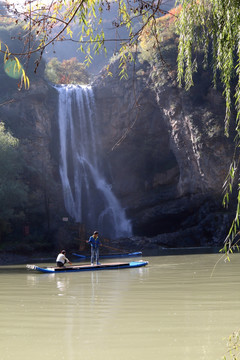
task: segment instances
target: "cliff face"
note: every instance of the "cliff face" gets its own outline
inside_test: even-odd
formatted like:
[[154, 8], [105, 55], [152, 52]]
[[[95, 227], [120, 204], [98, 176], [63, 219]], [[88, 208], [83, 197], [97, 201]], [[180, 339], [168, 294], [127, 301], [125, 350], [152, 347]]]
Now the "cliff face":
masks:
[[[24, 236], [23, 225], [27, 226], [30, 237], [32, 243], [37, 242], [40, 244], [44, 237], [48, 241], [52, 241], [52, 234], [61, 215], [65, 215], [58, 170], [58, 140], [56, 120], [57, 120], [57, 94], [53, 88], [48, 85], [45, 81], [38, 77], [36, 81], [32, 80], [30, 89], [18, 92], [16, 88], [9, 92], [6, 100], [1, 107], [1, 113], [0, 120], [4, 122], [7, 129], [11, 131], [13, 135], [19, 139], [19, 150], [24, 160], [24, 172], [22, 176], [24, 182], [28, 187], [28, 202], [24, 210], [25, 218], [19, 230], [16, 223], [13, 229], [20, 238]], [[26, 236], [22, 243], [27, 242], [28, 238]], [[6, 90], [9, 84], [6, 82]], [[3, 85], [1, 89], [3, 93]]]
[[[151, 237], [151, 242], [163, 246], [192, 246], [222, 243], [226, 235], [229, 218], [222, 208], [222, 186], [231, 160], [232, 142], [224, 136], [224, 102], [219, 93], [212, 89], [208, 72], [200, 71], [195, 80], [196, 85], [189, 93], [177, 87], [175, 72], [164, 70], [161, 76], [161, 84], [150, 80], [151, 69], [145, 64], [137, 64], [136, 73], [142, 73], [141, 77], [133, 76], [126, 80], [120, 81], [117, 75], [119, 67], [115, 64], [111, 69], [114, 77], [107, 77], [104, 71], [94, 84], [102, 152], [109, 167], [109, 178], [113, 189], [132, 220], [135, 235]], [[131, 68], [129, 74], [133, 73]]]
[[[113, 190], [133, 224], [134, 237], [125, 244], [133, 249], [149, 247], [155, 249], [162, 246], [177, 247], [222, 244], [229, 222], [229, 215], [222, 207], [222, 187], [230, 162], [233, 142], [224, 136], [224, 102], [219, 93], [212, 89], [208, 73], [201, 71], [195, 80], [196, 86], [187, 93], [176, 85], [176, 74], [165, 69], [161, 76], [161, 81], [151, 81], [151, 67], [145, 63], [129, 68], [129, 80], [119, 80], [117, 62], [111, 66], [112, 77], [107, 76], [104, 69], [93, 84], [95, 94], [98, 132], [98, 148], [103, 160], [104, 171]], [[43, 80], [31, 81], [30, 91], [14, 92], [11, 102], [1, 106], [1, 119], [20, 141], [26, 168], [25, 179], [30, 188], [29, 207], [26, 220], [32, 227], [41, 228], [51, 235], [49, 241], [64, 245], [67, 238], [71, 239], [71, 233], [62, 225], [62, 216], [67, 215], [64, 208], [59, 171], [59, 153], [57, 115], [57, 92]]]

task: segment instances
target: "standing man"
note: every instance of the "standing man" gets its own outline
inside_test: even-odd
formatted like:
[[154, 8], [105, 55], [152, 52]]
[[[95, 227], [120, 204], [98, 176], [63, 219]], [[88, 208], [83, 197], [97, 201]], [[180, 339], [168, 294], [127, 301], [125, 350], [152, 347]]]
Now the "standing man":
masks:
[[64, 263], [69, 263], [71, 265], [73, 264], [68, 260], [70, 259], [66, 258], [66, 252], [67, 251], [63, 250], [58, 254], [56, 261], [57, 267], [62, 267], [66, 264]]
[[90, 243], [91, 247], [91, 264], [93, 267], [94, 263], [94, 258], [96, 262], [96, 265], [100, 265], [99, 260], [99, 249], [100, 241], [98, 236], [98, 232], [96, 231], [94, 231], [93, 235], [89, 237], [88, 243]]

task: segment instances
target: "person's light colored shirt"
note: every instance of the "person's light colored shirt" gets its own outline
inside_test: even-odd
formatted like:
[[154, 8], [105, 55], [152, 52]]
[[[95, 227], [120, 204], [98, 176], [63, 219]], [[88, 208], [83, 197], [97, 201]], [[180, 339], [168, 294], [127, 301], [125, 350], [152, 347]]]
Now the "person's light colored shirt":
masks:
[[66, 261], [68, 264], [70, 262], [66, 257], [64, 254], [60, 253], [61, 254], [58, 254], [56, 261], [57, 262], [62, 262], [64, 265]]

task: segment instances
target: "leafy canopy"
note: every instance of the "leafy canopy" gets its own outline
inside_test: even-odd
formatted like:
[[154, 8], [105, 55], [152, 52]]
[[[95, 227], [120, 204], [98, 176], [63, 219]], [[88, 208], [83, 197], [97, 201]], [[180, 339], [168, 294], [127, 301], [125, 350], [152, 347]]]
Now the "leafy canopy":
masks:
[[86, 65], [78, 62], [76, 58], [72, 58], [68, 60], [64, 60], [61, 62], [56, 59], [58, 58], [53, 58], [46, 64], [45, 74], [48, 79], [53, 83], [58, 84], [88, 84], [90, 79], [88, 72], [86, 70]]
[[[17, 53], [5, 46], [2, 50], [5, 54], [7, 59], [13, 56], [17, 57], [24, 54], [28, 58], [37, 52], [40, 58], [36, 62], [36, 68], [38, 67], [45, 49], [50, 45], [57, 41], [64, 41], [70, 39], [79, 43], [79, 48], [85, 55], [85, 62], [88, 66], [91, 62], [93, 53], [99, 53], [100, 49], [106, 50], [105, 45], [108, 41], [119, 41], [120, 45], [118, 48], [120, 56], [120, 77], [127, 77], [126, 72], [126, 67], [128, 62], [133, 59], [131, 48], [137, 45], [140, 35], [147, 24], [152, 20], [167, 12], [161, 9], [163, 0], [158, 0], [157, 2], [141, 0], [82, 0], [78, 1], [70, 0], [61, 0], [44, 4], [37, 0], [28, 0], [25, 12], [13, 5], [9, 7], [9, 12], [14, 18], [16, 23], [24, 23], [26, 34], [24, 38], [24, 48], [21, 53]], [[106, 38], [103, 23], [103, 14], [111, 11], [112, 7], [117, 7], [116, 15], [112, 21], [112, 26], [118, 29], [125, 29], [125, 38], [115, 39]], [[75, 23], [79, 29], [79, 39], [72, 39], [73, 33], [71, 26]]]

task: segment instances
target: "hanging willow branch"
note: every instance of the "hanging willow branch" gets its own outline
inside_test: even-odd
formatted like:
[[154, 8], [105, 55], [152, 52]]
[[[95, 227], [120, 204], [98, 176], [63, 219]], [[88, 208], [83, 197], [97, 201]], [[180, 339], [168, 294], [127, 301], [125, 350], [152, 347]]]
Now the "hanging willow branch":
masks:
[[[85, 62], [88, 66], [92, 60], [92, 52], [98, 53], [102, 47], [106, 53], [105, 42], [110, 40], [105, 38], [105, 33], [103, 29], [103, 12], [110, 11], [114, 5], [118, 6], [117, 14], [112, 23], [116, 29], [125, 28], [128, 34], [124, 39], [120, 39], [121, 43], [119, 51], [120, 67], [120, 78], [127, 78], [126, 71], [128, 61], [133, 61], [132, 50], [132, 46], [136, 46], [144, 29], [151, 21], [160, 16], [169, 12], [161, 9], [162, 0], [155, 2], [151, 0], [147, 1], [143, 0], [115, 0], [111, 1], [105, 0], [83, 0], [79, 1], [69, 0], [52, 1], [51, 3], [43, 4], [39, 1], [35, 0], [30, 0], [26, 2], [26, 9], [23, 11], [13, 4], [7, 8], [13, 15], [17, 24], [24, 23], [24, 28], [26, 32], [25, 39], [25, 51], [18, 53], [11, 51], [12, 56], [18, 57], [23, 56], [30, 58], [32, 54], [39, 53], [39, 59], [36, 63], [38, 66], [44, 51], [50, 45], [57, 41], [63, 41], [67, 37], [72, 39], [73, 33], [71, 25], [76, 24], [79, 30], [79, 38], [74, 41], [79, 41], [79, 50], [85, 53]], [[5, 53], [5, 49], [0, 48], [0, 52]]]
[[[197, 69], [196, 50], [201, 50], [204, 54], [204, 62], [207, 63], [207, 59], [211, 58], [211, 64], [213, 72], [213, 80], [215, 87], [217, 82], [218, 76], [223, 87], [223, 95], [225, 99], [226, 106], [225, 121], [225, 134], [229, 137], [229, 127], [233, 107], [237, 114], [236, 119], [236, 126], [235, 149], [233, 156], [232, 163], [223, 187], [224, 194], [223, 205], [228, 208], [231, 193], [239, 175], [239, 157], [240, 135], [240, 2], [237, 0], [200, 0], [196, 1], [188, 0], [181, 0], [182, 9], [178, 21], [179, 46], [178, 57], [178, 79], [180, 86], [184, 85], [187, 90], [193, 85], [193, 74]], [[237, 240], [239, 228], [240, 204], [240, 185], [238, 185], [238, 190], [236, 214], [225, 240], [225, 249], [231, 250]], [[237, 81], [237, 86], [233, 89], [233, 80]]]

